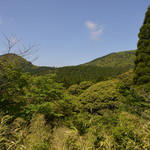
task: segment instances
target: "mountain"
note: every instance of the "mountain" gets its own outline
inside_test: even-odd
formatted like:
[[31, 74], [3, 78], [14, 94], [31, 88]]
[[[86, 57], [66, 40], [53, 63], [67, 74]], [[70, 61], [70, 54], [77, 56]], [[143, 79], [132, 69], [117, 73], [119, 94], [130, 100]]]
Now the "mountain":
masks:
[[134, 65], [135, 50], [130, 50], [132, 51], [126, 51], [115, 53], [110, 54], [96, 59], [90, 62], [76, 66], [70, 66], [66, 67], [58, 68], [57, 73], [57, 77], [58, 81], [62, 82], [66, 86], [68, 87], [73, 84], [77, 84], [84, 81], [88, 81], [97, 82], [106, 80], [117, 77], [119, 75], [123, 73], [129, 71], [127, 70], [133, 69]]
[[8, 63], [8, 62], [11, 63], [12, 63], [21, 67], [22, 66], [26, 66], [30, 67], [34, 65], [33, 64], [20, 56], [17, 55], [13, 53], [10, 53], [6, 54], [0, 56], [0, 61], [4, 61]]
[[41, 67], [33, 65], [33, 64], [20, 56], [17, 56], [19, 55], [12, 53], [8, 53], [10, 54], [5, 54], [0, 56], [0, 62], [4, 63], [4, 61], [6, 65], [10, 64], [16, 66], [14, 67], [18, 66], [16, 67], [20, 69], [24, 72], [28, 72], [33, 75], [41, 75], [45, 74], [52, 73], [52, 72], [54, 69], [54, 67], [47, 67], [43, 66]]
[[105, 67], [115, 67], [115, 66], [119, 67], [123, 67], [128, 66], [132, 67], [134, 66], [134, 62], [135, 50], [131, 50], [129, 51], [125, 51], [116, 53], [112, 53], [102, 57], [100, 57], [91, 61], [82, 65], [86, 66], [90, 66]]
[[39, 67], [34, 65], [23, 58], [15, 54], [7, 54], [0, 56], [0, 60], [1, 60], [5, 59], [11, 61], [9, 62], [14, 62], [18, 65], [21, 70], [22, 68], [24, 72], [29, 72], [33, 75], [43, 75], [51, 73], [55, 73], [57, 75], [56, 80], [59, 82], [64, 83], [64, 86], [69, 87], [70, 85], [77, 84], [81, 82], [86, 81], [97, 82], [106, 80], [117, 77], [119, 75], [133, 68], [134, 64], [134, 61], [135, 51], [133, 50], [129, 51], [125, 51], [116, 53], [114, 53], [104, 56], [83, 64], [75, 66], [70, 66], [57, 68], [53, 67]]

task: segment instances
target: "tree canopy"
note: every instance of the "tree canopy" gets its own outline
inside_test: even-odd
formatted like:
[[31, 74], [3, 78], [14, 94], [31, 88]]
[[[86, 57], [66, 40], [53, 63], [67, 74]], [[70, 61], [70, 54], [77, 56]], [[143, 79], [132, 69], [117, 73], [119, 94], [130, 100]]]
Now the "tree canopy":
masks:
[[138, 35], [139, 39], [138, 43], [137, 44], [137, 48], [135, 61], [134, 76], [134, 83], [139, 85], [144, 84], [150, 82], [150, 6], [149, 6], [145, 15], [145, 18], [142, 26]]

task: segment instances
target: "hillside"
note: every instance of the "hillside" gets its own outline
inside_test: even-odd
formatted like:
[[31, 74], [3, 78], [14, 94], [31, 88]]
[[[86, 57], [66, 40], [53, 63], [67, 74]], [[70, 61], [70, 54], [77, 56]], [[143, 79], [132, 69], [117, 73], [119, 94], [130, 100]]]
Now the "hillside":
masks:
[[87, 66], [91, 65], [89, 66], [105, 67], [116, 67], [114, 66], [121, 67], [128, 66], [133, 67], [134, 63], [135, 50], [131, 50], [129, 51], [125, 51], [116, 53], [112, 53], [102, 57], [95, 59], [94, 60], [84, 64], [82, 65]]
[[133, 68], [134, 64], [134, 57], [135, 51], [131, 50], [133, 51], [127, 51], [115, 53], [110, 54], [96, 59], [90, 62], [76, 66], [70, 66], [57, 68], [53, 67], [44, 67], [46, 66], [40, 67], [36, 66], [21, 57], [16, 55], [17, 54], [7, 54], [0, 56], [0, 60], [5, 59], [10, 61], [11, 62], [13, 61], [19, 68], [24, 70], [24, 72], [30, 72], [30, 74], [35, 75], [42, 75], [54, 73], [57, 75], [56, 80], [59, 82], [64, 83], [64, 86], [69, 87], [70, 85], [77, 84], [83, 81], [87, 81], [96, 82], [102, 81], [117, 77], [119, 75]]
[[59, 68], [57, 70], [57, 75], [58, 81], [63, 82], [66, 87], [70, 86], [70, 85], [79, 83], [83, 81], [88, 81], [97, 82], [106, 80], [117, 77], [119, 75], [131, 69], [133, 69], [134, 65], [134, 61], [135, 51], [131, 50], [133, 51], [126, 51], [117, 53], [113, 53], [96, 59], [92, 61], [81, 65], [75, 66], [71, 66]]
[[20, 56], [17, 55], [13, 53], [8, 53], [10, 54], [5, 54], [0, 56], [0, 61], [4, 61], [8, 63], [8, 62], [11, 63], [15, 64], [16, 65], [21, 67], [22, 66], [28, 67], [26, 66], [31, 67], [33, 67], [32, 63], [28, 61]]
[[8, 53], [10, 54], [5, 54], [0, 56], [0, 61], [5, 62], [6, 66], [8, 64], [10, 64], [20, 69], [24, 72], [28, 72], [33, 75], [39, 75], [51, 73], [54, 69], [53, 67], [47, 67], [43, 66], [41, 67], [33, 65], [33, 64], [20, 56], [17, 55], [13, 53]]

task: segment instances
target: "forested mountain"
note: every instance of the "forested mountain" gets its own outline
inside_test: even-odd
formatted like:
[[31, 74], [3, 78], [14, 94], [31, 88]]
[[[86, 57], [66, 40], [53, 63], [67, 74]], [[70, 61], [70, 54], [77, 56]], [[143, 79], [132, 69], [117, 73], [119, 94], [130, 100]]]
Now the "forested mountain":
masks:
[[44, 67], [46, 66], [41, 67], [33, 65], [33, 64], [22, 57], [16, 54], [12, 53], [8, 53], [8, 54], [1, 55], [0, 57], [0, 61], [4, 62], [8, 64], [10, 64], [8, 63], [12, 64], [19, 69], [20, 69], [24, 72], [28, 72], [33, 75], [40, 75], [44, 74], [42, 75], [47, 74], [53, 72], [53, 70], [56, 68], [52, 67]]
[[132, 68], [134, 66], [134, 62], [135, 50], [131, 50], [129, 51], [125, 51], [116, 53], [112, 53], [108, 55], [98, 58], [90, 62], [83, 64], [85, 66], [91, 66], [106, 67], [116, 67], [114, 66], [121, 67], [128, 67], [128, 66]]
[[[125, 51], [123, 52], [113, 53], [103, 57], [98, 58], [90, 62], [76, 66], [70, 66], [57, 68], [53, 67], [41, 67], [35, 66], [31, 63], [14, 54], [7, 54], [3, 56], [4, 57], [6, 57], [11, 60], [12, 56], [14, 57], [12, 58], [18, 61], [16, 62], [20, 68], [22, 68], [25, 72], [29, 72], [34, 75], [43, 75], [51, 73], [53, 73], [57, 74], [56, 80], [59, 82], [64, 83], [64, 86], [68, 87], [71, 85], [79, 83], [84, 81], [88, 81], [97, 82], [107, 80], [118, 76], [118, 75], [123, 73], [131, 69], [133, 69], [134, 65], [134, 61], [135, 51]], [[2, 57], [2, 56], [1, 55], [0, 60]]]
[[123, 52], [113, 53], [103, 57], [98, 58], [90, 62], [80, 65], [76, 66], [72, 66], [59, 68], [57, 70], [57, 77], [58, 81], [63, 82], [66, 87], [67, 85], [67, 87], [73, 84], [79, 83], [83, 81], [88, 81], [97, 82], [106, 80], [117, 77], [119, 75], [131, 69], [133, 69], [134, 65], [134, 63], [135, 51], [125, 51]]
[[35, 66], [33, 65], [31, 65], [33, 64], [22, 57], [12, 53], [7, 53], [9, 54], [0, 55], [0, 61], [9, 63], [16, 64], [16, 66], [18, 66], [20, 68], [25, 68], [23, 67], [27, 68], [31, 68]]

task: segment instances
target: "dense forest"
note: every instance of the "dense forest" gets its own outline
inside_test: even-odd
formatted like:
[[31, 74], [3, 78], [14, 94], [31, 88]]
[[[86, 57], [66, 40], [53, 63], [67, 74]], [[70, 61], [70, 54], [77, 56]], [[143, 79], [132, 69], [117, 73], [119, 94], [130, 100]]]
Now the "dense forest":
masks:
[[87, 63], [76, 66], [71, 66], [58, 68], [52, 67], [41, 67], [35, 66], [19, 55], [10, 53], [10, 52], [0, 56], [0, 149], [3, 150], [149, 150], [150, 148], [150, 7], [148, 7], [143, 24], [138, 35], [139, 39], [137, 46], [137, 50], [127, 51], [117, 53], [113, 53], [103, 57], [99, 58]]

